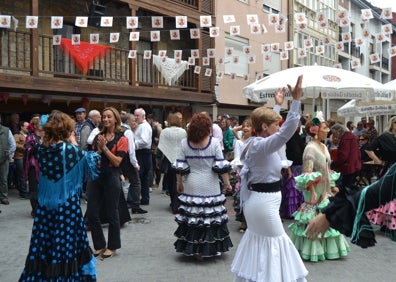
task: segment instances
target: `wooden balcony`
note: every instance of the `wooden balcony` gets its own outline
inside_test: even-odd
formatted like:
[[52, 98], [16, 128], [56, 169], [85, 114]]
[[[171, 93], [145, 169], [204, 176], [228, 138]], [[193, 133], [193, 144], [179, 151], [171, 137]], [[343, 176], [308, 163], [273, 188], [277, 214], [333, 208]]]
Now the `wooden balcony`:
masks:
[[[38, 50], [31, 50], [31, 32], [7, 30], [0, 33], [0, 90], [5, 91], [50, 93], [62, 95], [74, 93], [99, 97], [104, 94], [108, 97], [123, 97], [130, 96], [135, 99], [152, 99], [212, 103], [214, 98], [212, 88], [214, 77], [206, 78], [202, 72], [200, 75], [194, 74], [194, 68], [190, 67], [173, 85], [169, 86], [154, 65], [151, 59], [143, 59], [143, 54], [138, 53], [137, 59], [128, 59], [129, 50], [124, 50], [116, 48], [111, 49], [108, 55], [102, 59], [96, 59], [87, 74], [82, 74], [75, 66], [68, 56], [64, 54], [60, 47], [53, 45], [52, 36], [39, 35]], [[193, 4], [198, 1], [177, 1], [181, 2], [189, 2]], [[155, 49], [152, 54], [157, 54]]]

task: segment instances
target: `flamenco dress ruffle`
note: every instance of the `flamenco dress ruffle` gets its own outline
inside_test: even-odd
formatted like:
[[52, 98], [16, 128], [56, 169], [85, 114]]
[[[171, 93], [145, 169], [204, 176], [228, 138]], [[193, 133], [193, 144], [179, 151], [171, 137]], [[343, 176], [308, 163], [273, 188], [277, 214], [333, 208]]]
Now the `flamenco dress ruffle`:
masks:
[[[299, 252], [301, 257], [305, 260], [315, 262], [327, 259], [338, 259], [347, 256], [350, 250], [349, 244], [343, 235], [335, 229], [330, 228], [316, 240], [310, 240], [307, 238], [306, 229], [309, 220], [314, 219], [321, 209], [325, 207], [329, 202], [327, 199], [318, 204], [312, 204], [304, 202], [298, 210], [293, 214], [295, 221], [288, 226], [292, 233], [291, 238], [296, 248]], [[324, 238], [322, 242], [320, 238]]]
[[[64, 142], [39, 150], [39, 158], [41, 163], [54, 162], [53, 166], [40, 166], [40, 180], [38, 194], [38, 204], [33, 224], [29, 250], [25, 263], [24, 269], [18, 281], [40, 281], [57, 282], [96, 281], [95, 259], [90, 248], [80, 204], [81, 186], [89, 173], [94, 180], [98, 175], [98, 163], [100, 156], [94, 152], [86, 152], [69, 143]], [[63, 168], [64, 175], [61, 170], [51, 169], [54, 167]]]
[[281, 193], [261, 193], [253, 192], [243, 208], [246, 218], [248, 227], [243, 236], [240, 242], [231, 265], [231, 270], [235, 275], [235, 281], [250, 281], [271, 282], [294, 281], [306, 281], [306, 277], [308, 272], [303, 263], [298, 252], [284, 229], [279, 214], [279, 208], [281, 200]]
[[224, 206], [226, 198], [223, 194], [202, 197], [194, 195], [183, 194], [178, 197], [180, 202], [179, 213], [174, 219], [178, 223], [178, 227], [174, 234], [178, 238], [174, 244], [176, 251], [182, 253], [187, 256], [199, 255], [203, 257], [208, 257], [217, 256], [224, 252], [228, 251], [233, 245], [229, 236], [229, 231], [227, 227], [228, 218], [227, 211]]
[[[324, 234], [320, 234], [317, 240], [309, 240], [307, 237], [306, 230], [308, 222], [313, 219], [329, 204], [329, 200], [326, 199], [318, 203], [314, 203], [304, 202], [297, 211], [293, 215], [295, 221], [288, 226], [291, 231], [291, 239], [303, 259], [309, 261], [316, 262], [328, 259], [338, 259], [347, 256], [350, 250], [349, 244], [344, 236], [338, 231], [330, 227]], [[321, 178], [321, 172], [314, 172], [312, 173], [305, 173], [296, 177], [297, 185], [301, 191], [303, 187], [307, 187], [308, 183], [316, 181]], [[330, 173], [330, 182], [333, 183], [338, 179], [339, 175], [338, 173]]]
[[370, 222], [375, 225], [380, 225], [382, 230], [390, 234], [392, 241], [396, 241], [396, 200], [392, 201], [379, 207], [380, 208], [374, 209], [372, 210], [367, 213], [367, 216]]
[[[78, 281], [96, 281], [95, 259], [89, 246], [89, 241], [85, 231], [85, 226], [80, 207], [78, 196], [74, 195], [63, 206], [59, 207], [59, 211], [49, 210], [44, 207], [39, 205], [36, 209], [31, 238], [31, 243], [28, 257], [26, 258], [25, 267], [20, 277], [19, 281], [48, 281], [53, 282], [57, 281], [62, 282], [67, 281], [71, 282]], [[67, 217], [75, 218], [77, 220], [66, 222], [62, 213], [67, 214]]]

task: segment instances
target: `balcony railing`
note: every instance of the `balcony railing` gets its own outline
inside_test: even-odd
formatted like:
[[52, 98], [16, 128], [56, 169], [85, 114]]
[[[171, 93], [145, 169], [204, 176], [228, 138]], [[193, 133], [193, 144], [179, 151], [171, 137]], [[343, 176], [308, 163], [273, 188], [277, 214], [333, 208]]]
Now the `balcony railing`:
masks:
[[[40, 35], [38, 47], [38, 68], [37, 72], [39, 76], [81, 79], [98, 80], [110, 83], [114, 82], [136, 86], [143, 86], [157, 88], [165, 88], [169, 87], [161, 74], [152, 63], [152, 59], [143, 59], [143, 55], [139, 53], [134, 64], [132, 59], [128, 59], [129, 50], [124, 50], [116, 48], [111, 49], [108, 55], [102, 59], [96, 59], [88, 73], [84, 75], [77, 69], [72, 61], [63, 52], [60, 47], [52, 44], [52, 36]], [[7, 30], [5, 31], [0, 31], [0, 72], [22, 75], [31, 75], [34, 71], [32, 67], [31, 37], [29, 32]], [[202, 79], [204, 85], [198, 91], [198, 77], [192, 66], [170, 87], [190, 91], [210, 92], [210, 85], [204, 77]]]
[[199, 2], [201, 2], [201, 11], [211, 14], [213, 14], [214, 8], [214, 1], [212, 0], [200, 0], [202, 1], [196, 0], [171, 0], [173, 1], [190, 7], [194, 9], [199, 9]]

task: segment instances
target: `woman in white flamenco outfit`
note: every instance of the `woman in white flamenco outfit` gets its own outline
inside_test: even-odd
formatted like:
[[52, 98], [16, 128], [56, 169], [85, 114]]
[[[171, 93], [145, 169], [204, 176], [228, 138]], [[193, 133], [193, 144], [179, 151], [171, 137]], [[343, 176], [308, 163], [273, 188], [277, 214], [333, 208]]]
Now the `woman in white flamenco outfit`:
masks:
[[293, 98], [290, 109], [285, 122], [279, 130], [279, 122], [281, 118], [279, 113], [286, 91], [286, 87], [275, 94], [276, 106], [272, 109], [261, 107], [254, 110], [251, 115], [252, 124], [257, 133], [257, 137], [250, 138], [246, 141], [241, 158], [244, 164], [241, 174], [241, 201], [248, 228], [241, 240], [230, 269], [235, 275], [235, 281], [258, 281], [262, 282], [293, 281], [306, 281], [307, 271], [294, 245], [284, 230], [279, 213], [281, 199], [280, 182], [282, 165], [280, 151], [285, 144], [291, 137], [297, 128], [300, 117], [300, 99], [302, 95], [302, 76], [299, 76], [295, 87], [288, 86]]

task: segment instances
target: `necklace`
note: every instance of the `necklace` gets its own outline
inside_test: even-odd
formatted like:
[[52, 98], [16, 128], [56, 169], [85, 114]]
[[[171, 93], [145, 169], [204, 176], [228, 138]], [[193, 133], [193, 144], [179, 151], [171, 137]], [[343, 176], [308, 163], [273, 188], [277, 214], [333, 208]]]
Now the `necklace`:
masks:
[[114, 139], [114, 136], [116, 135], [112, 134], [106, 134], [105, 137], [105, 139], [109, 142]]

